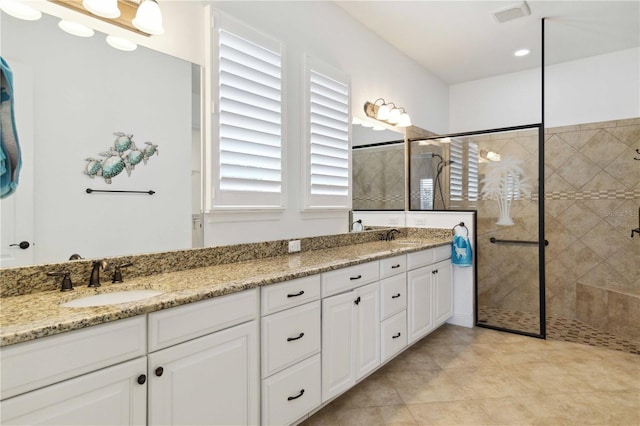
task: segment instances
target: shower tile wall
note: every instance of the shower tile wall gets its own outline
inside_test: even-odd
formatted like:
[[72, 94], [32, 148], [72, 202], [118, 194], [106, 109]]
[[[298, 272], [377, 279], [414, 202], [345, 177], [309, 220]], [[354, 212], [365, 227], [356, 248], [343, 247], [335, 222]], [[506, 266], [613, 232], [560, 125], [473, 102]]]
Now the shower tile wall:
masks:
[[404, 189], [405, 185], [404, 170], [404, 144], [369, 148], [354, 149], [352, 154], [353, 166], [353, 210], [404, 210]]
[[550, 316], [575, 318], [602, 330], [640, 340], [640, 238], [630, 238], [631, 230], [638, 227], [638, 209], [640, 205], [640, 162], [633, 159], [639, 156], [634, 150], [640, 149], [640, 118], [547, 129], [545, 137], [545, 218], [546, 234], [550, 244], [546, 252], [546, 272], [547, 312]]

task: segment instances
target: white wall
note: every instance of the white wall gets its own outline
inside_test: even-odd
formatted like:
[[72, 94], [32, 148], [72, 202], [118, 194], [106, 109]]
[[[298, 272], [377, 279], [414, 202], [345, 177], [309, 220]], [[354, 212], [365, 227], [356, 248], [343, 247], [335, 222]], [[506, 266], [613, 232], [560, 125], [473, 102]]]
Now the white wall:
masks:
[[[635, 48], [598, 56], [547, 66], [545, 78], [545, 126], [549, 128], [583, 123], [640, 117], [640, 48]], [[535, 123], [541, 121], [541, 104], [540, 99], [541, 77], [539, 68], [454, 85], [450, 87], [449, 115], [450, 132], [461, 132]]]
[[[113, 49], [97, 36], [89, 40], [71, 36], [56, 27], [57, 19], [47, 15], [35, 23], [2, 16], [2, 53], [9, 63], [25, 64], [33, 69], [34, 105], [34, 134], [35, 148], [33, 169], [23, 169], [22, 173], [34, 173], [35, 263], [65, 261], [73, 252], [88, 257], [163, 251], [191, 247], [191, 199], [190, 188], [191, 136], [191, 64], [147, 49], [139, 49], [132, 54]], [[133, 134], [138, 147], [144, 147], [147, 140], [159, 146], [159, 155], [150, 157], [147, 165], [139, 163], [128, 178], [126, 171], [115, 177], [109, 186], [101, 177], [90, 178], [83, 173], [89, 157], [105, 159], [98, 154], [108, 151], [115, 139], [113, 132]], [[132, 190], [155, 190], [156, 195], [106, 194], [85, 194], [86, 187], [97, 189]]]
[[352, 110], [354, 115], [364, 116], [363, 103], [382, 97], [404, 107], [410, 114], [415, 125], [435, 131], [446, 132], [448, 125], [448, 87], [443, 83], [357, 22], [332, 2], [249, 2], [213, 2], [214, 8], [274, 38], [281, 40], [284, 46], [284, 70], [286, 101], [286, 171], [287, 202], [285, 211], [265, 214], [252, 212], [241, 214], [210, 213], [206, 220], [205, 245], [214, 245], [313, 236], [346, 232], [349, 228], [347, 211], [327, 212], [301, 212], [302, 204], [301, 148], [302, 134], [302, 58], [306, 53], [350, 75], [352, 83]]

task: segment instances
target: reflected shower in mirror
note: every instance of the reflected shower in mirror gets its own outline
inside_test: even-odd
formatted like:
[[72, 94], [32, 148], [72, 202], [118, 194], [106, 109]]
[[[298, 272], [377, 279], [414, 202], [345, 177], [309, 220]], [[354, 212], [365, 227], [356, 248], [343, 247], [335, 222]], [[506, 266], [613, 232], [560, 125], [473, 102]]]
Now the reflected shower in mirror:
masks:
[[353, 149], [352, 153], [353, 167], [353, 210], [405, 210], [405, 151], [404, 134], [390, 130], [374, 130], [370, 127], [365, 127], [355, 123], [352, 127]]

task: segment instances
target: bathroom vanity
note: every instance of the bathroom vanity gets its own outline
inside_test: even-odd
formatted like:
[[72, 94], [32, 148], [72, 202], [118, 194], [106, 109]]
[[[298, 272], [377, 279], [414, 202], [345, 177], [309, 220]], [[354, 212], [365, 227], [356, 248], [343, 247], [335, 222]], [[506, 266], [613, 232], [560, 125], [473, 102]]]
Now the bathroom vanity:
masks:
[[[52, 291], [3, 298], [1, 416], [2, 424], [280, 424], [295, 424], [338, 396], [443, 323], [453, 314], [453, 296], [448, 238], [371, 242], [135, 278], [123, 284], [104, 284], [101, 291], [150, 288], [162, 291], [158, 296], [122, 304], [82, 308], [63, 308], [59, 303], [88, 294], [84, 288], [71, 294]], [[30, 309], [33, 315], [9, 321], [11, 313]]]

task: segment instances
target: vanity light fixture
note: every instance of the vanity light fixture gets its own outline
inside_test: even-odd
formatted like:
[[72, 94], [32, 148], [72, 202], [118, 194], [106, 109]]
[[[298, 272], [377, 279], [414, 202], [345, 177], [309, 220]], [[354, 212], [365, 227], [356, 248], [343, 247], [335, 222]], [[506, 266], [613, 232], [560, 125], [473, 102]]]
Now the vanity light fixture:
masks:
[[0, 9], [5, 13], [16, 18], [24, 20], [34, 21], [40, 19], [42, 15], [40, 11], [28, 5], [24, 2], [20, 0], [0, 0]]
[[106, 42], [112, 47], [119, 50], [128, 51], [132, 51], [137, 48], [137, 44], [130, 41], [121, 37], [114, 36], [109, 34], [106, 38]]
[[62, 19], [58, 24], [59, 28], [68, 33], [76, 36], [83, 37], [90, 37], [94, 35], [94, 30], [82, 24], [75, 22]]
[[486, 160], [496, 162], [501, 161], [501, 156], [500, 154], [493, 151], [484, 150], [480, 150], [480, 158]]
[[137, 10], [135, 18], [132, 20], [132, 24], [141, 31], [149, 34], [156, 35], [163, 34], [164, 32], [161, 10], [158, 4], [157, 0], [142, 0]]
[[369, 117], [385, 123], [399, 127], [407, 127], [412, 125], [410, 117], [403, 107], [398, 107], [393, 103], [387, 103], [383, 98], [379, 98], [373, 103], [369, 102], [365, 102], [364, 107], [365, 114]]
[[101, 17], [113, 19], [114, 18], [118, 18], [121, 14], [118, 4], [117, 0], [83, 0], [82, 5], [83, 3], [84, 8], [93, 14]]

